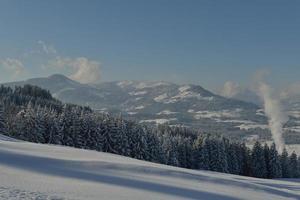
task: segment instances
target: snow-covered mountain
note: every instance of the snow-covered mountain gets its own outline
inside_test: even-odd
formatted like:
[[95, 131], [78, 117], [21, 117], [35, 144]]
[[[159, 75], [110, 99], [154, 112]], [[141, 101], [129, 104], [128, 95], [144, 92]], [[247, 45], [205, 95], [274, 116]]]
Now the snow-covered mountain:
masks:
[[261, 133], [265, 135], [269, 133], [266, 129], [266, 119], [257, 105], [238, 100], [226, 98], [215, 94], [205, 89], [198, 85], [193, 85], [189, 84], [183, 85], [160, 81], [154, 82], [130, 81], [106, 82], [95, 85], [82, 84], [74, 81], [62, 75], [57, 74], [48, 77], [31, 79], [25, 81], [6, 84], [11, 86], [29, 84], [36, 85], [49, 90], [57, 98], [65, 102], [73, 103], [83, 105], [88, 105], [95, 109], [103, 112], [120, 113], [127, 118], [135, 120], [142, 123], [180, 125], [200, 129], [204, 132], [220, 133], [229, 134], [236, 137], [244, 136], [246, 131], [258, 128], [261, 130], [256, 135]]
[[206, 171], [201, 171], [191, 170], [152, 163], [106, 153], [51, 145], [37, 144], [19, 141], [0, 136], [0, 199], [84, 199], [88, 200], [109, 199], [132, 199], [155, 199], [174, 200], [178, 199], [211, 200], [235, 200], [239, 199], [250, 200], [254, 199], [259, 200], [271, 199], [274, 200], [295, 200], [300, 199], [300, 185], [299, 180], [294, 179], [288, 180], [269, 180], [245, 177]]
[[[199, 129], [203, 132], [218, 133], [224, 134], [238, 139], [243, 138], [249, 140], [257, 137], [268, 140], [270, 139], [270, 132], [267, 125], [267, 120], [262, 109], [255, 104], [240, 100], [226, 98], [215, 94], [205, 89], [198, 85], [187, 84], [183, 85], [160, 81], [153, 82], [133, 81], [126, 81], [106, 82], [94, 85], [82, 84], [72, 80], [62, 75], [57, 74], [48, 77], [31, 79], [26, 81], [10, 83], [5, 84], [11, 86], [29, 84], [36, 85], [49, 90], [58, 99], [66, 102], [83, 105], [88, 105], [93, 108], [102, 112], [106, 112], [118, 114], [120, 113], [128, 119], [132, 119], [142, 123], [178, 125]], [[292, 120], [287, 124], [285, 129], [286, 133], [285, 136], [288, 143], [300, 143], [299, 133], [300, 109], [294, 109], [290, 114]]]

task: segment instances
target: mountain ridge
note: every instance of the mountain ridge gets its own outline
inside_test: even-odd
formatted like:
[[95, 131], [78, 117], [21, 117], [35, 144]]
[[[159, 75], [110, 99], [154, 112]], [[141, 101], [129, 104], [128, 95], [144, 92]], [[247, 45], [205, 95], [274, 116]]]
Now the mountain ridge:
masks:
[[[95, 84], [84, 84], [74, 81], [63, 75], [55, 74], [48, 77], [30, 79], [25, 81], [7, 83], [3, 85], [10, 86], [23, 85], [27, 84], [36, 85], [50, 91], [54, 97], [64, 102], [88, 106], [100, 112], [108, 112], [113, 114], [117, 114], [121, 113], [126, 118], [137, 121], [141, 123], [154, 124], [167, 124], [173, 126], [184, 126], [196, 129], [200, 129], [202, 132], [219, 133], [232, 135], [235, 137], [245, 136], [245, 128], [239, 126], [243, 124], [256, 128], [264, 127], [261, 125], [266, 123], [266, 117], [256, 113], [261, 108], [255, 104], [233, 99], [223, 97], [207, 90], [199, 85], [191, 84], [183, 84], [181, 85], [173, 83], [161, 81], [118, 81], [106, 82]], [[262, 130], [264, 134], [269, 131]]]
[[[50, 91], [53, 96], [61, 101], [90, 107], [99, 112], [106, 112], [117, 115], [121, 114], [127, 119], [152, 125], [165, 124], [172, 126], [183, 126], [195, 129], [205, 133], [218, 134], [222, 134], [232, 138], [252, 141], [257, 139], [266, 140], [271, 140], [271, 136], [268, 124], [268, 120], [264, 113], [263, 109], [256, 104], [234, 99], [224, 97], [209, 91], [199, 85], [189, 84], [178, 84], [162, 81], [120, 81], [104, 82], [96, 84], [84, 84], [74, 81], [63, 75], [55, 74], [48, 77], [36, 78], [18, 82], [4, 83], [3, 85], [10, 86], [23, 85], [27, 84], [36, 85]], [[300, 132], [300, 110], [297, 108], [289, 112], [289, 121], [284, 128], [286, 142], [293, 144], [300, 140], [299, 134]]]

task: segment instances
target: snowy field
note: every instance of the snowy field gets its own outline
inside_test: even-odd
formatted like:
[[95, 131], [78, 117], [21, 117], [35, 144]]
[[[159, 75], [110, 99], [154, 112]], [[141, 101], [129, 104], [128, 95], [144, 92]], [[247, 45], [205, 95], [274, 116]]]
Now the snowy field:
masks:
[[110, 154], [57, 146], [36, 144], [11, 140], [6, 137], [0, 137], [0, 199], [84, 199], [107, 200], [111, 199], [146, 200], [150, 199], [161, 200], [191, 199], [216, 200], [236, 200], [240, 199], [259, 200], [275, 200], [279, 199], [284, 200], [300, 200], [300, 180], [267, 180], [203, 171], [197, 171], [161, 165], [137, 160]]

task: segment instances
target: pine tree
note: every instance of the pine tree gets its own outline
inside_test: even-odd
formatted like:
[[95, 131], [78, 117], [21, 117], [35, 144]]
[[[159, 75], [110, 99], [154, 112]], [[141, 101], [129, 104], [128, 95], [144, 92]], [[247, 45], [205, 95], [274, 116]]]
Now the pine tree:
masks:
[[251, 151], [244, 143], [240, 145], [242, 161], [241, 166], [241, 173], [239, 174], [246, 176], [250, 176], [252, 175], [251, 162]]
[[203, 141], [203, 136], [199, 135], [195, 141], [194, 141], [192, 149], [192, 168], [194, 169], [198, 169], [200, 168], [200, 164], [199, 164], [201, 157], [201, 153]]
[[177, 152], [176, 151], [174, 147], [175, 145], [173, 139], [173, 138], [166, 134], [164, 136], [163, 150], [164, 149], [166, 156], [166, 164], [169, 165], [178, 166]]
[[199, 169], [206, 170], [210, 170], [210, 140], [208, 138], [204, 138], [202, 144], [202, 146], [200, 150], [199, 165], [198, 163]]
[[226, 151], [227, 155], [228, 171], [228, 172], [234, 174], [240, 174], [240, 165], [242, 161], [239, 156], [240, 156], [240, 152], [238, 152], [238, 148], [237, 150], [235, 144], [231, 144], [227, 141], [226, 140], [227, 152]]
[[[154, 134], [152, 129], [151, 129], [146, 132], [148, 132], [147, 136], [148, 152], [149, 161], [154, 162], [160, 163], [164, 163], [165, 160], [164, 159], [163, 155], [162, 146], [159, 141], [159, 138]], [[129, 152], [130, 154], [130, 150], [129, 148]], [[128, 142], [129, 144], [129, 141]]]
[[293, 152], [290, 157], [289, 160], [289, 165], [290, 177], [293, 178], [297, 178], [298, 176], [298, 165], [297, 154], [294, 152]]
[[274, 142], [271, 146], [270, 150], [269, 159], [269, 178], [281, 178], [282, 176], [282, 172], [280, 160], [278, 153], [276, 149], [276, 146]]
[[284, 148], [281, 156], [280, 157], [282, 172], [282, 177], [285, 178], [290, 178], [290, 173], [289, 162], [289, 158], [288, 153], [286, 149], [287, 148]]
[[270, 149], [268, 145], [267, 144], [266, 142], [264, 145], [264, 156], [266, 165], [267, 173], [267, 178], [270, 178], [270, 166], [271, 168], [270, 163]]
[[267, 178], [267, 171], [265, 159], [264, 151], [260, 143], [257, 141], [254, 146], [252, 152], [251, 158], [252, 170], [252, 174], [254, 177], [263, 178]]
[[297, 178], [300, 178], [300, 155], [298, 158], [298, 162], [296, 163], [298, 163], [297, 168]]
[[129, 127], [132, 127], [128, 130], [131, 130], [129, 134], [128, 132], [128, 138], [130, 147], [131, 157], [138, 159], [148, 160], [147, 149], [148, 149], [147, 140], [145, 129], [142, 127], [133, 123], [130, 123]]
[[72, 140], [73, 146], [79, 148], [83, 148], [84, 146], [84, 140], [82, 132], [82, 119], [80, 115], [81, 114], [79, 109], [80, 108], [76, 107], [72, 110], [71, 119], [70, 133], [69, 131]]
[[209, 160], [209, 170], [214, 171], [219, 171], [220, 167], [219, 169], [219, 152], [218, 143], [215, 139], [211, 138], [213, 139], [209, 139], [207, 145], [208, 143]]
[[51, 144], [63, 144], [63, 135], [62, 128], [60, 124], [60, 119], [58, 115], [53, 111], [52, 111], [49, 117], [51, 118], [49, 118], [52, 123], [51, 122], [51, 127], [47, 127], [49, 128], [48, 132], [49, 134], [49, 138], [48, 143]]
[[218, 171], [224, 173], [228, 173], [228, 167], [227, 158], [226, 149], [225, 147], [224, 138], [221, 138], [218, 142], [218, 156], [219, 164], [218, 169], [219, 167]]
[[209, 152], [209, 170], [226, 173], [228, 172], [228, 168], [226, 152], [224, 143], [223, 139], [212, 138], [208, 144], [210, 145], [208, 146]]
[[17, 130], [22, 134], [22, 139], [32, 142], [40, 143], [44, 143], [45, 141], [43, 136], [43, 132], [44, 130], [42, 126], [42, 124], [37, 113], [38, 112], [34, 110], [33, 105], [31, 102], [29, 102], [25, 110], [21, 112], [19, 116], [19, 120], [20, 126], [18, 127], [22, 129]]
[[0, 102], [0, 134], [6, 135], [8, 134], [7, 131], [7, 126], [6, 121], [4, 115], [4, 107], [2, 102]]
[[59, 122], [60, 130], [62, 134], [62, 141], [63, 145], [70, 146], [74, 146], [72, 135], [72, 132], [71, 127], [73, 122], [72, 121], [72, 114], [70, 108], [71, 107], [66, 104], [63, 107], [63, 108], [62, 112], [59, 117]]
[[119, 147], [119, 151], [121, 155], [128, 156], [130, 155], [130, 149], [128, 135], [127, 124], [123, 121], [121, 115], [119, 119], [118, 117], [116, 124], [118, 128], [119, 132], [119, 141], [118, 139]]
[[102, 147], [104, 152], [108, 152], [118, 154], [120, 153], [120, 143], [121, 139], [120, 132], [118, 128], [117, 124], [113, 119], [107, 118], [104, 122], [103, 127], [102, 125], [101, 133], [103, 140], [103, 147]]

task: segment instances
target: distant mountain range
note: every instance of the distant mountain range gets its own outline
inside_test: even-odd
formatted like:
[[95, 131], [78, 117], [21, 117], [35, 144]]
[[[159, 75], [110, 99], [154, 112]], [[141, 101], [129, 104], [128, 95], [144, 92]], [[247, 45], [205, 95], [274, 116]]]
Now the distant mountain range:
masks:
[[[4, 84], [10, 86], [30, 84], [39, 86], [50, 91], [54, 97], [66, 102], [83, 105], [87, 105], [100, 112], [108, 112], [114, 114], [122, 113], [124, 117], [135, 120], [141, 123], [160, 124], [167, 124], [173, 126], [184, 126], [197, 129], [203, 132], [216, 133], [224, 134], [236, 138], [250, 139], [259, 137], [263, 139], [269, 139], [270, 135], [267, 124], [267, 120], [262, 110], [258, 105], [244, 101], [222, 97], [207, 90], [198, 85], [187, 84], [183, 85], [160, 81], [156, 82], [128, 81], [124, 81], [106, 82], [98, 84], [82, 84], [59, 74], [47, 77], [30, 79], [25, 81], [8, 83]], [[298, 129], [297, 124], [292, 123], [293, 131], [289, 130], [289, 134], [297, 133]]]

